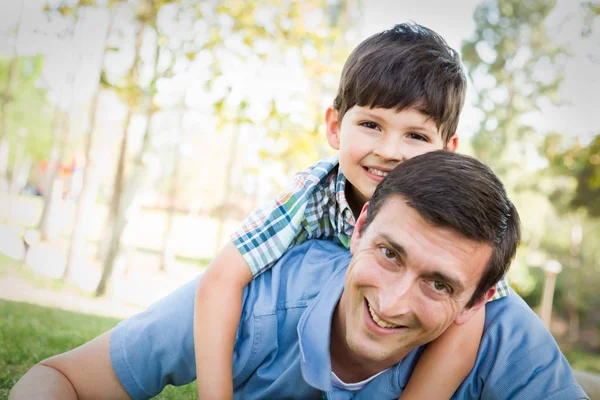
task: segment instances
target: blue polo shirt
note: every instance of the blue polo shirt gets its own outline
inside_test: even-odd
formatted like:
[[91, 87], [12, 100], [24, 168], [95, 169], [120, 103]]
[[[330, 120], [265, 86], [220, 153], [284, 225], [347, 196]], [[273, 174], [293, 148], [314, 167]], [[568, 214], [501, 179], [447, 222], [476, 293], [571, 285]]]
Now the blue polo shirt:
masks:
[[[347, 251], [329, 242], [309, 241], [288, 251], [275, 266], [253, 280], [244, 292], [242, 314], [235, 343], [233, 364], [234, 394], [235, 399], [295, 398], [366, 399], [398, 399], [423, 349], [414, 349], [398, 364], [379, 375], [358, 392], [354, 393], [332, 387], [329, 351], [330, 327], [333, 312], [342, 292], [346, 269], [351, 258]], [[452, 399], [528, 399], [563, 400], [588, 398], [575, 380], [568, 364], [554, 340], [538, 318], [518, 295], [513, 294], [487, 304], [484, 333], [475, 367], [456, 392]], [[111, 335], [110, 351], [113, 368], [125, 389], [133, 399], [150, 398], [160, 393], [167, 384], [182, 385], [195, 380], [195, 365], [193, 339], [193, 309], [197, 278], [153, 305], [147, 310], [118, 324]]]

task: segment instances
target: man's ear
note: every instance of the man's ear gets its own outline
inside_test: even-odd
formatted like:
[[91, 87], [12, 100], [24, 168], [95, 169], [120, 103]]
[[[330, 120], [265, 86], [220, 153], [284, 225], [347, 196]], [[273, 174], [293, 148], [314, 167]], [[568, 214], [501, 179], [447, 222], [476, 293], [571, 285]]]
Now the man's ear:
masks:
[[459, 142], [459, 139], [458, 134], [455, 133], [449, 140], [445, 148], [446, 150], [454, 152], [457, 150]]
[[325, 115], [326, 125], [326, 129], [327, 139], [330, 146], [335, 150], [339, 150], [340, 146], [340, 141], [339, 132], [340, 124], [338, 120], [339, 113], [333, 106], [329, 106], [326, 111], [326, 117]]
[[356, 222], [351, 239], [350, 248], [351, 253], [353, 254], [355, 249], [358, 245], [359, 240], [361, 236], [361, 230], [362, 230], [367, 217], [369, 202], [366, 202], [363, 206], [360, 214]]
[[455, 325], [460, 325], [464, 324], [470, 320], [476, 312], [480, 310], [494, 295], [496, 291], [495, 287], [491, 287], [484, 295], [483, 297], [469, 308], [464, 308], [457, 316], [454, 321]]

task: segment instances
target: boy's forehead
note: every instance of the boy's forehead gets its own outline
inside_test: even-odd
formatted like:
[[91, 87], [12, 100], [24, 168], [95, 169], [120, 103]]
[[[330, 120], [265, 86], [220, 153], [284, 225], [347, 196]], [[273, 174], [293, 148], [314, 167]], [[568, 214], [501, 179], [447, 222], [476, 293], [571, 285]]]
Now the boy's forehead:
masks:
[[404, 114], [408, 115], [410, 114], [416, 118], [418, 117], [424, 120], [430, 120], [433, 118], [420, 107], [418, 105], [400, 108], [388, 108], [380, 107], [362, 106], [356, 105], [350, 109], [356, 114], [361, 115], [385, 116], [404, 115]]

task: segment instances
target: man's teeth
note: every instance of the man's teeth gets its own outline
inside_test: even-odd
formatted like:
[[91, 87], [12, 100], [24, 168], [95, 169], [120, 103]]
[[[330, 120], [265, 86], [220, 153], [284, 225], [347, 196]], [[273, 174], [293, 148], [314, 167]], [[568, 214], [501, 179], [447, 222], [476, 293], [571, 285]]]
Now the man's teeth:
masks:
[[368, 305], [369, 313], [377, 325], [383, 328], [397, 328], [400, 326], [398, 325], [393, 325], [386, 322], [380, 319], [373, 311], [369, 303]]
[[386, 172], [373, 168], [367, 168], [368, 172], [374, 175], [376, 175], [384, 177], [388, 175], [388, 172]]

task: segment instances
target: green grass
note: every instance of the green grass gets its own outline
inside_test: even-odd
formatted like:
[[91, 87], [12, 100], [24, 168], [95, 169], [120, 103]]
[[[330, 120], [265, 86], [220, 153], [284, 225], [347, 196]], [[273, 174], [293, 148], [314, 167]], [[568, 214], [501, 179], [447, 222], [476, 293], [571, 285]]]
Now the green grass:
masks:
[[[71, 312], [22, 303], [5, 301], [0, 300], [0, 313], [2, 320], [0, 327], [0, 399], [7, 398], [10, 389], [26, 371], [38, 362], [53, 355], [72, 349], [88, 341], [115, 326], [119, 321], [118, 319], [102, 317]], [[196, 387], [193, 383], [179, 388], [169, 386], [156, 399], [195, 399]]]
[[573, 369], [585, 371], [597, 374], [600, 374], [600, 353], [593, 353], [580, 349], [575, 348], [565, 351], [565, 355], [571, 365]]

